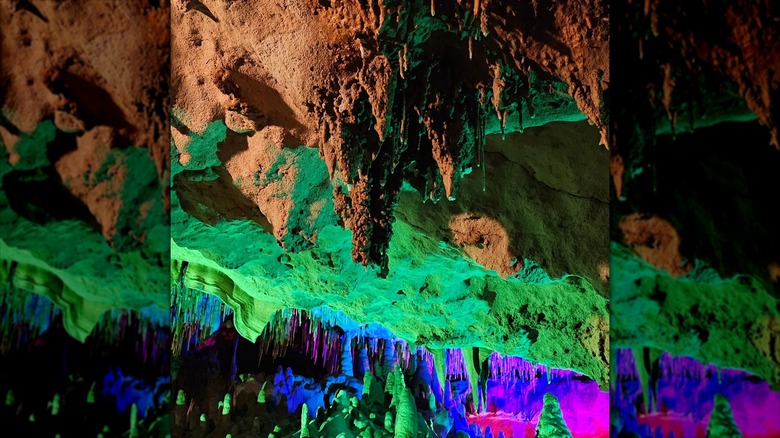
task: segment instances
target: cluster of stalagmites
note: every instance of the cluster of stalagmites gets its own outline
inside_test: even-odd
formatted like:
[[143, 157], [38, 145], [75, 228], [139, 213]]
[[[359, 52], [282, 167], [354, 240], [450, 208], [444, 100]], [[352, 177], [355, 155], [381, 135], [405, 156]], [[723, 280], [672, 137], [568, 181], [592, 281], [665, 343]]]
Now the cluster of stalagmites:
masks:
[[[497, 118], [503, 132], [509, 114], [518, 117], [521, 130], [523, 109], [533, 115], [529, 97], [535, 93], [552, 93], [551, 89], [542, 89], [542, 81], [534, 81], [538, 66], [514, 52], [519, 30], [509, 25], [501, 36], [490, 35], [490, 17], [500, 16], [501, 2], [436, 1], [432, 2], [394, 0], [346, 8], [324, 7], [322, 15], [330, 15], [338, 29], [347, 20], [354, 29], [354, 50], [341, 53], [339, 61], [343, 70], [318, 90], [318, 100], [309, 104], [319, 124], [321, 153], [332, 177], [341, 183], [334, 190], [336, 211], [353, 233], [353, 259], [364, 264], [374, 263], [385, 269], [388, 263], [386, 252], [392, 231], [393, 213], [403, 181], [408, 181], [428, 199], [437, 201], [442, 198], [455, 199], [460, 179], [476, 165], [484, 175], [484, 145], [486, 122]], [[599, 94], [599, 90], [584, 91], [581, 86], [577, 95]]]
[[[169, 432], [168, 417], [162, 413], [168, 411], [168, 378], [159, 378], [153, 389], [144, 380], [136, 377], [123, 375], [121, 370], [113, 370], [104, 377], [103, 382], [86, 380], [82, 375], [75, 376], [71, 374], [67, 386], [58, 392], [54, 392], [45, 404], [45, 411], [36, 409], [44, 406], [29, 398], [18, 400], [12, 388], [5, 391], [4, 406], [0, 406], [0, 410], [7, 421], [12, 416], [22, 416], [23, 420], [31, 424], [52, 422], [58, 417], [73, 415], [77, 410], [84, 419], [89, 418], [105, 422], [97, 437], [115, 436], [119, 433], [131, 438], [164, 436]], [[117, 416], [129, 415], [126, 432], [118, 432], [112, 429], [116, 424], [108, 425], [117, 418], [98, 418], [99, 412], [96, 405], [112, 402], [116, 407]], [[78, 399], [86, 390], [86, 398]]]
[[[548, 384], [552, 376], [568, 378], [573, 372], [559, 370], [553, 371], [515, 357], [502, 357], [496, 353], [479, 360], [479, 350], [470, 348], [428, 351], [422, 348], [411, 348], [402, 340], [371, 337], [370, 333], [340, 334], [338, 329], [318, 319], [310, 319], [303, 312], [290, 311], [280, 314], [260, 341], [261, 359], [268, 355], [273, 360], [284, 357], [292, 350], [302, 353], [315, 365], [327, 372], [326, 378], [318, 379], [296, 375], [292, 369], [279, 366], [275, 374], [240, 375], [240, 382], [228, 383], [228, 393], [220, 393], [226, 386], [216, 385], [189, 395], [179, 388], [173, 417], [176, 427], [199, 436], [222, 436], [248, 433], [269, 438], [296, 437], [380, 437], [446, 437], [497, 438], [505, 435], [467, 423], [467, 417], [478, 412], [488, 412], [487, 379], [498, 382], [507, 388], [519, 385], [535, 390], [539, 367], [547, 371]], [[540, 418], [539, 437], [569, 436], [556, 397], [547, 394]]]
[[[203, 401], [190, 400], [182, 390], [178, 391], [174, 416], [177, 426], [197, 431], [194, 436], [233, 436], [248, 432], [270, 438], [295, 437], [308, 438], [343, 437], [393, 437], [398, 438], [443, 437], [499, 438], [505, 436], [503, 431], [494, 436], [489, 427], [482, 430], [475, 424], [467, 424], [467, 392], [457, 393], [448, 382], [443, 391], [436, 383], [435, 372], [427, 362], [422, 361], [404, 371], [398, 363], [387, 373], [390, 363], [376, 364], [374, 371], [367, 369], [362, 379], [353, 376], [352, 357], [346, 348], [342, 358], [343, 369], [340, 375], [327, 377], [323, 383], [316, 383], [313, 379], [295, 375], [290, 368], [284, 369], [280, 366], [276, 374], [268, 377], [243, 375], [231, 393], [226, 393], [219, 401], [209, 400], [210, 406], [201, 411], [196, 406], [203, 407]], [[536, 437], [571, 437], [562, 415], [557, 398], [548, 392], [545, 396]], [[192, 422], [201, 424], [193, 427]]]

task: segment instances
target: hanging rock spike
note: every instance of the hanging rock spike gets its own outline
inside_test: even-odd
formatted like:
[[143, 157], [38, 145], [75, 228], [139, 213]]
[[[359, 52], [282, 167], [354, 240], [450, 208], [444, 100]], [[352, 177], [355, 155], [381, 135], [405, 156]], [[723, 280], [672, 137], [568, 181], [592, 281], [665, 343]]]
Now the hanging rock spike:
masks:
[[[476, 367], [479, 360], [479, 350], [475, 348], [467, 348], [461, 350], [463, 353], [463, 358], [471, 389], [475, 409], [479, 409], [480, 404], [482, 400], [481, 392], [478, 385], [479, 379], [479, 372]], [[476, 355], [474, 354], [476, 349]]]
[[632, 348], [634, 359], [634, 361], [642, 389], [642, 396], [644, 400], [646, 412], [651, 412], [650, 409], [651, 400], [650, 395], [648, 378], [648, 372], [645, 366], [643, 348]]

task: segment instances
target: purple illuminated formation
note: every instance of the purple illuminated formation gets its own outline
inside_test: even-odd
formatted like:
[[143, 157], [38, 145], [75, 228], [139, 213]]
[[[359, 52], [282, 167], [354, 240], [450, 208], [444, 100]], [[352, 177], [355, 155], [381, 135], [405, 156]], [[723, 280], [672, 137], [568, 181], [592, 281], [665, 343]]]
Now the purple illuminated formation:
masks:
[[487, 383], [487, 412], [469, 417], [469, 422], [479, 424], [482, 429], [490, 425], [495, 437], [502, 430], [506, 437], [532, 437], [541, 412], [545, 393], [552, 393], [558, 398], [567, 426], [575, 438], [603, 437], [608, 435], [609, 427], [607, 416], [609, 397], [607, 392], [600, 391], [596, 382], [571, 371], [544, 367], [542, 364], [535, 365], [518, 357], [503, 357], [495, 353], [490, 358], [490, 373]]
[[[641, 437], [706, 437], [716, 395], [721, 393], [729, 403], [734, 419], [744, 438], [771, 438], [780, 436], [780, 393], [771, 391], [767, 382], [740, 370], [720, 369], [712, 365], [705, 365], [687, 357], [673, 357], [665, 352], [658, 357], [657, 364], [649, 367], [638, 367], [632, 350], [617, 350], [616, 355], [616, 367], [617, 375], [612, 394], [614, 407], [620, 410], [619, 423], [613, 428], [612, 437], [621, 431], [638, 433]], [[647, 372], [647, 382], [643, 384], [641, 374]]]
[[[325, 310], [307, 311], [287, 309], [276, 314], [255, 344], [260, 356], [261, 369], [268, 370], [235, 384], [234, 398], [241, 393], [259, 390], [261, 399], [290, 416], [297, 415], [305, 403], [308, 417], [321, 420], [332, 414], [328, 410], [341, 391], [346, 391], [368, 404], [381, 403], [385, 398], [382, 394], [392, 390], [394, 379], [403, 378], [419, 413], [443, 430], [462, 432], [471, 437], [516, 438], [534, 437], [546, 394], [550, 393], [558, 399], [563, 422], [575, 438], [604, 437], [608, 435], [608, 393], [600, 391], [596, 381], [571, 371], [551, 368], [515, 357], [480, 353], [478, 349], [453, 348], [435, 351], [409, 344], [378, 324], [360, 325], [341, 314]], [[216, 334], [198, 344], [196, 351], [218, 350], [220, 341]]]

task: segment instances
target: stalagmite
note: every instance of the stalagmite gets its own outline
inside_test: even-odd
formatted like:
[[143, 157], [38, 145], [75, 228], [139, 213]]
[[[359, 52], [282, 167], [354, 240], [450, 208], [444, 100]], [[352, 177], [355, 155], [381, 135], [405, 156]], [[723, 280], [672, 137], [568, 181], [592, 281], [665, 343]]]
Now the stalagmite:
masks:
[[93, 382], [88, 392], [86, 401], [89, 405], [95, 403], [95, 395], [94, 390], [95, 392], [95, 386], [97, 382]]
[[140, 437], [138, 426], [138, 407], [134, 402], [131, 406], [130, 420], [129, 437], [132, 438], [136, 438]]
[[57, 392], [57, 394], [55, 394], [51, 402], [48, 403], [48, 406], [51, 410], [51, 415], [54, 416], [58, 415], [60, 407], [60, 396]]
[[231, 397], [229, 393], [226, 393], [222, 402], [221, 401], [222, 413], [223, 415], [227, 415], [230, 413], [231, 405]]
[[715, 395], [713, 408], [707, 430], [707, 438], [742, 438], [742, 434], [735, 422], [728, 398], [719, 393]]
[[538, 423], [536, 429], [536, 438], [573, 438], [565, 422], [560, 407], [558, 399], [553, 394], [549, 392], [545, 394], [543, 408], [540, 414]]
[[399, 398], [395, 423], [394, 434], [394, 438], [416, 438], [418, 433], [417, 410], [413, 396], [409, 388], [404, 388]]
[[384, 426], [387, 431], [389, 432], [393, 432], [394, 430], [394, 423], [393, 419], [392, 414], [389, 410], [385, 414], [384, 422]]
[[258, 404], [265, 404], [266, 402], [266, 396], [265, 392], [266, 390], [267, 381], [264, 381], [258, 393], [257, 400]]
[[179, 406], [184, 406], [186, 403], [186, 397], [184, 391], [180, 388], [177, 393], [176, 401], [176, 405]]
[[311, 437], [308, 426], [309, 420], [308, 409], [308, 405], [304, 402], [302, 406], [301, 419], [301, 427], [300, 438], [307, 438]]
[[403, 373], [398, 366], [393, 373], [392, 385], [391, 391], [392, 397], [390, 407], [395, 406], [397, 407], [403, 397], [403, 393], [406, 388], [406, 384]]
[[377, 392], [377, 386], [378, 384], [373, 374], [369, 371], [364, 374], [362, 393], [362, 402], [367, 405], [371, 405], [374, 401], [378, 401], [378, 398], [383, 396], [381, 389]]

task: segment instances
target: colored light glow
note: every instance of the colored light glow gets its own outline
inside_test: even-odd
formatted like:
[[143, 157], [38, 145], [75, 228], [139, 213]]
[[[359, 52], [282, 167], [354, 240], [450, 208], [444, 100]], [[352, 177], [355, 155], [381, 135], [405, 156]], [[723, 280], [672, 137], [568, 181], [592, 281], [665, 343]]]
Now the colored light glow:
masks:
[[467, 422], [477, 424], [483, 431], [490, 425], [493, 435], [497, 437], [499, 432], [503, 432], [506, 438], [535, 437], [535, 429], [543, 404], [543, 398], [546, 393], [553, 393], [559, 400], [565, 421], [574, 438], [607, 437], [609, 429], [608, 411], [609, 407], [609, 392], [600, 391], [596, 382], [569, 370], [549, 369], [543, 365], [536, 365], [517, 357], [502, 357], [495, 353], [490, 357], [491, 373], [487, 383], [487, 412], [469, 416]]
[[464, 419], [455, 421], [455, 430], [468, 431], [474, 436], [476, 427], [485, 438], [488, 426], [494, 438], [503, 433], [504, 438], [534, 437], [546, 392], [558, 397], [564, 419], [573, 436], [585, 438], [607, 436], [609, 427], [609, 393], [599, 390], [597, 382], [573, 371], [550, 368], [512, 356], [503, 356], [495, 352], [479, 360], [488, 367], [479, 373], [480, 391], [486, 388], [485, 404], [473, 405], [473, 388], [464, 352], [460, 347], [442, 350], [444, 378], [450, 384], [448, 394], [443, 394], [438, 383], [436, 356], [423, 347], [416, 347], [396, 337], [386, 328], [376, 323], [361, 325], [339, 312], [322, 307], [310, 312], [297, 309], [283, 309], [274, 315], [258, 340], [261, 357], [283, 358], [289, 350], [303, 352], [318, 366], [327, 371], [327, 377], [319, 385], [309, 376], [296, 375], [290, 368], [278, 368], [269, 386], [273, 400], [283, 400], [290, 416], [306, 403], [311, 418], [318, 418], [318, 411], [330, 405], [334, 387], [350, 387], [360, 400], [363, 389], [363, 374], [384, 375], [397, 367], [409, 378], [413, 387], [423, 384], [434, 395], [437, 405], [465, 415]]
[[619, 350], [617, 356], [617, 380], [613, 396], [615, 405], [619, 408], [623, 429], [638, 433], [642, 436], [656, 436], [659, 429], [664, 436], [705, 438], [716, 394], [721, 393], [728, 399], [736, 423], [745, 438], [766, 438], [780, 436], [780, 392], [771, 391], [768, 383], [744, 371], [729, 369], [718, 370], [714, 365], [705, 365], [689, 357], [672, 357], [667, 353], [663, 353], [658, 360], [661, 374], [656, 383], [657, 387], [658, 411], [645, 412], [641, 399], [645, 392], [640, 384], [633, 355], [630, 350]]

